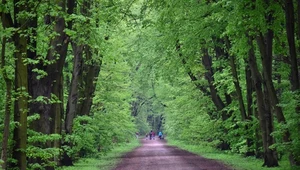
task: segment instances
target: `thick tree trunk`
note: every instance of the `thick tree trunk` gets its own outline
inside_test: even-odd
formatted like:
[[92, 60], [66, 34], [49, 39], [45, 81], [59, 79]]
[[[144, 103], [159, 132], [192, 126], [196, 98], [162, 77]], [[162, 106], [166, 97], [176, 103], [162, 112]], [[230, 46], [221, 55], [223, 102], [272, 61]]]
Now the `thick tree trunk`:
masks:
[[19, 94], [16, 101], [15, 100], [14, 115], [14, 121], [19, 123], [19, 125], [14, 129], [14, 133], [13, 138], [15, 142], [15, 145], [13, 151], [13, 158], [17, 160], [17, 162], [16, 167], [17, 167], [22, 170], [26, 170], [26, 151], [25, 153], [27, 142], [27, 123], [28, 101], [27, 97], [28, 93], [27, 72], [27, 66], [24, 62], [24, 55], [22, 54], [26, 53], [26, 42], [27, 42], [26, 38], [19, 36], [21, 35], [16, 35], [15, 38], [15, 44], [17, 48], [19, 51], [15, 53], [16, 58], [16, 62], [15, 85], [15, 91], [19, 93]]
[[[76, 116], [79, 91], [78, 84], [79, 86], [79, 76], [80, 78], [82, 73], [83, 59], [83, 45], [79, 45], [79, 46], [73, 43], [72, 47], [73, 47], [74, 60], [73, 65], [73, 69], [72, 76], [68, 98], [66, 110], [65, 119], [65, 131], [67, 135], [68, 135], [72, 134], [73, 122], [73, 121]], [[70, 155], [69, 155], [64, 151], [61, 162], [63, 166], [71, 166], [73, 165], [73, 161]], [[73, 144], [68, 142], [64, 142], [63, 145], [68, 145], [70, 148]]]
[[[50, 43], [53, 49], [48, 52], [47, 58], [50, 60], [55, 60], [55, 56], [58, 55], [60, 56], [56, 63], [52, 64], [47, 67], [47, 71], [48, 75], [46, 78], [49, 83], [47, 85], [51, 92], [49, 98], [53, 97], [57, 98], [57, 102], [50, 104], [46, 112], [44, 112], [44, 118], [50, 118], [50, 123], [46, 130], [51, 134], [61, 134], [62, 127], [63, 111], [63, 68], [65, 60], [67, 54], [68, 42], [69, 44], [68, 38], [64, 31], [65, 27], [65, 23], [64, 18], [57, 18], [57, 22], [55, 26], [54, 31], [60, 34]], [[56, 140], [53, 144], [50, 144], [50, 147], [60, 148], [61, 144], [60, 140]], [[48, 167], [47, 170], [53, 169], [53, 167]], [[60, 162], [57, 158], [55, 162]], [[42, 120], [40, 123], [44, 123]], [[64, 6], [63, 4], [60, 5]], [[49, 87], [50, 84], [50, 89]]]
[[[27, 124], [28, 102], [28, 95], [27, 64], [24, 62], [27, 56], [26, 54], [27, 50], [27, 41], [26, 37], [20, 34], [24, 34], [27, 27], [25, 18], [17, 18], [18, 14], [26, 10], [26, 4], [19, 4], [14, 6], [14, 27], [20, 30], [14, 34], [14, 44], [16, 49], [14, 54], [15, 56], [15, 91], [17, 94], [16, 100], [14, 104], [14, 121], [19, 123], [14, 130], [13, 138], [15, 143], [13, 150], [13, 157], [17, 162], [11, 166], [16, 167], [22, 170], [26, 170], [27, 165], [26, 164], [26, 157], [27, 135]], [[18, 0], [13, 3], [18, 4]]]
[[[272, 63], [273, 59], [272, 54], [272, 47], [273, 33], [270, 29], [266, 35], [267, 39], [266, 41], [261, 35], [258, 41], [259, 47], [263, 47], [263, 49], [261, 49], [261, 53], [263, 64], [263, 70], [267, 91], [271, 105], [272, 110], [274, 110], [276, 114], [277, 119], [279, 123], [286, 124], [286, 122], [282, 109], [279, 105], [279, 100], [276, 93], [272, 78]], [[288, 130], [284, 133], [284, 134], [283, 138], [284, 142], [290, 142], [290, 134]], [[263, 43], [267, 43], [266, 45]]]
[[295, 26], [294, 21], [295, 23], [294, 14], [294, 10], [293, 1], [291, 0], [285, 0], [285, 11], [286, 25], [286, 29], [287, 37], [289, 48], [289, 53], [291, 64], [291, 79], [292, 91], [298, 90], [299, 88], [299, 78], [297, 56], [296, 52], [295, 37]]
[[[293, 0], [286, 0], [285, 3], [285, 10], [286, 26], [286, 30], [288, 43], [289, 49], [289, 53], [291, 64], [291, 91], [295, 91], [300, 89], [299, 80], [298, 64], [295, 40], [295, 26], [294, 7]], [[294, 154], [290, 154], [290, 164], [293, 165], [300, 165], [300, 159], [296, 159], [293, 155]], [[284, 139], [285, 142], [290, 142], [290, 134], [288, 130], [285, 134]], [[285, 119], [282, 114], [278, 119], [279, 123], [286, 123]], [[300, 106], [296, 106], [296, 111], [299, 115], [300, 111]], [[299, 14], [300, 14], [298, 10], [298, 12], [298, 26], [300, 26], [299, 20], [300, 22]], [[298, 9], [300, 8], [299, 5], [300, 5], [300, 1], [298, 1]], [[298, 39], [300, 36], [300, 31], [299, 32]], [[299, 27], [298, 29], [299, 31], [300, 29]]]
[[248, 54], [249, 56], [249, 63], [251, 70], [252, 77], [254, 84], [255, 89], [257, 96], [257, 103], [259, 118], [260, 126], [262, 134], [263, 145], [264, 155], [264, 162], [263, 166], [274, 167], [274, 166], [278, 166], [278, 162], [277, 158], [276, 153], [273, 149], [270, 149], [270, 145], [274, 144], [274, 140], [271, 134], [273, 131], [272, 116], [269, 104], [269, 100], [268, 96], [263, 90], [263, 80], [258, 68], [256, 61], [255, 53], [254, 52], [252, 40], [249, 37], [248, 45], [249, 43], [250, 49]]
[[[203, 54], [202, 61], [203, 64], [206, 70], [205, 77], [207, 80], [209, 84], [209, 87], [212, 100], [214, 103], [216, 107], [219, 111], [223, 109], [225, 106], [224, 102], [221, 99], [217, 92], [217, 90], [214, 84], [213, 85], [214, 81], [213, 75], [214, 73], [212, 69], [212, 60], [208, 53], [208, 50], [206, 49], [202, 49]], [[222, 119], [225, 120], [228, 118], [225, 114], [222, 114]]]
[[73, 69], [72, 77], [70, 87], [70, 91], [68, 96], [68, 100], [66, 109], [65, 128], [67, 134], [71, 134], [72, 133], [73, 119], [74, 119], [76, 115], [76, 111], [78, 99], [78, 91], [79, 77], [81, 77], [82, 71], [83, 59], [82, 61], [83, 53], [83, 45], [76, 46], [78, 45], [73, 44], [73, 52], [74, 56]]
[[[16, 16], [26, 10], [26, 4], [20, 4], [16, 5], [20, 1], [14, 1], [14, 20], [8, 11], [5, 12], [3, 11], [0, 12], [1, 16], [2, 25], [4, 29], [11, 27], [13, 27], [20, 30], [13, 35], [14, 44], [16, 49], [14, 53], [15, 61], [15, 81], [14, 87], [17, 94], [14, 105], [14, 121], [18, 123], [14, 130], [13, 139], [15, 142], [12, 152], [12, 156], [16, 161], [9, 166], [13, 168], [17, 168], [21, 170], [25, 170], [27, 166], [26, 163], [27, 130], [27, 123], [28, 101], [28, 93], [27, 70], [27, 66], [24, 62], [27, 56], [26, 54], [27, 46], [27, 41], [26, 37], [20, 34], [26, 34], [25, 32], [28, 26], [26, 24], [26, 19], [21, 17], [17, 18]], [[6, 169], [8, 153], [7, 152], [9, 131], [9, 127], [11, 107], [11, 98], [12, 80], [8, 79], [5, 68], [3, 73], [6, 84], [7, 94], [6, 94], [5, 117], [5, 124], [3, 140], [2, 153], [1, 157], [4, 161], [3, 168]], [[1, 67], [3, 68], [5, 64], [5, 44], [6, 40], [4, 36], [2, 44], [2, 58]], [[7, 3], [6, 0], [2, 0], [3, 5]]]
[[27, 42], [26, 38], [23, 37], [18, 34], [16, 35], [15, 36], [15, 45], [19, 51], [15, 53], [16, 62], [15, 83], [15, 90], [18, 94], [17, 100], [15, 101], [14, 114], [14, 121], [19, 123], [19, 124], [14, 130], [14, 141], [16, 142], [14, 147], [13, 154], [13, 158], [17, 159], [17, 164], [16, 164], [21, 170], [25, 170], [26, 168], [26, 151], [25, 153], [27, 142], [27, 123], [28, 101], [27, 97], [28, 93], [27, 72], [27, 66], [24, 62], [25, 57], [24, 54], [27, 50]]
[[[64, 31], [65, 27], [65, 23], [64, 18], [59, 17], [55, 18], [54, 31], [58, 35], [52, 39], [50, 43], [50, 48], [46, 56], [46, 60], [51, 62], [51, 64], [47, 63], [42, 63], [43, 61], [35, 65], [31, 65], [29, 71], [30, 75], [29, 80], [30, 86], [30, 94], [34, 100], [38, 97], [43, 97], [44, 102], [34, 102], [30, 104], [30, 110], [31, 114], [36, 113], [40, 115], [40, 119], [33, 122], [31, 127], [36, 131], [45, 134], [61, 134], [62, 129], [63, 101], [63, 77], [62, 73], [65, 60], [67, 54], [68, 42], [69, 44], [68, 38]], [[53, 142], [39, 143], [40, 147], [53, 147], [60, 148], [60, 139]], [[35, 72], [32, 72], [33, 67], [43, 71], [47, 72], [47, 76], [40, 78], [38, 76]], [[61, 1], [57, 4], [62, 7], [63, 11], [65, 8], [65, 1]], [[35, 51], [29, 52], [31, 58], [36, 59]], [[35, 162], [42, 163], [42, 160], [38, 158]], [[54, 167], [45, 167], [49, 170], [54, 169]], [[54, 161], [59, 162], [58, 159], [60, 158], [54, 158]]]
[[[101, 58], [99, 63], [93, 62], [92, 55], [92, 50], [88, 44], [79, 45], [74, 41], [72, 47], [73, 47], [74, 59], [73, 70], [71, 84], [67, 106], [66, 115], [66, 119], [65, 124], [66, 134], [72, 134], [73, 122], [74, 118], [78, 115], [90, 115], [90, 111], [92, 104], [92, 100], [93, 96], [96, 86], [96, 80], [95, 80], [98, 76], [100, 71], [101, 63]], [[88, 9], [90, 8], [90, 1], [83, 1], [83, 5], [80, 8], [80, 13], [87, 17], [92, 16]], [[65, 152], [62, 160], [62, 164], [68, 166], [73, 164], [72, 158]], [[75, 9], [75, 3], [68, 2], [69, 9]], [[68, 13], [72, 13], [73, 10], [69, 10]], [[72, 146], [72, 144], [63, 143], [67, 145]], [[68, 26], [73, 26], [70, 22]], [[79, 102], [79, 98], [84, 99]], [[85, 33], [89, 35], [89, 32]]]
[[10, 116], [11, 112], [12, 96], [12, 84], [13, 84], [12, 80], [8, 78], [7, 71], [5, 68], [6, 62], [5, 56], [6, 42], [6, 37], [3, 37], [2, 41], [1, 60], [1, 67], [0, 67], [3, 71], [3, 77], [5, 81], [6, 85], [6, 94], [5, 101], [4, 128], [2, 141], [2, 145], [1, 158], [4, 162], [2, 165], [2, 169], [6, 169], [7, 164], [8, 152], [8, 146], [9, 132]]
[[[76, 115], [90, 115], [90, 111], [94, 94], [96, 88], [96, 84], [98, 76], [99, 75], [102, 62], [102, 57], [103, 57], [100, 53], [99, 55], [100, 59], [96, 61], [93, 57], [94, 52], [92, 48], [87, 44], [86, 43], [83, 47], [83, 52], [85, 55], [85, 59], [82, 63], [82, 73], [78, 80], [79, 86], [81, 90], [79, 92], [79, 98], [80, 98], [84, 99], [78, 103], [76, 111]], [[82, 5], [80, 9], [81, 14], [87, 17], [91, 16], [90, 8], [91, 4], [91, 2], [87, 0], [84, 0]], [[89, 20], [88, 19], [87, 24], [89, 24]], [[88, 31], [87, 34], [91, 34]], [[95, 53], [98, 54], [98, 52]]]
[[79, 86], [83, 89], [79, 92], [80, 98], [84, 99], [78, 103], [78, 107], [76, 115], [90, 115], [90, 111], [92, 104], [92, 100], [94, 96], [94, 91], [95, 93], [97, 79], [100, 72], [100, 70], [102, 63], [102, 57], [101, 55], [101, 59], [97, 62], [92, 59], [92, 52], [90, 47], [86, 46], [85, 45], [84, 50], [84, 51], [86, 55], [86, 59], [84, 62], [83, 69], [83, 73], [80, 79], [79, 80]]

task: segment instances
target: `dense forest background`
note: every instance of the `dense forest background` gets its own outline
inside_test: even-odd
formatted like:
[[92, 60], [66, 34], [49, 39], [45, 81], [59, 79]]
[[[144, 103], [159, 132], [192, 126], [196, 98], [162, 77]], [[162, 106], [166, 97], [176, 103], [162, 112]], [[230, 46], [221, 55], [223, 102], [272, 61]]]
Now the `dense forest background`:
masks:
[[80, 158], [104, 154], [117, 144], [132, 140], [137, 132], [143, 135], [152, 129], [156, 131], [162, 130], [169, 140], [178, 140], [195, 145], [202, 143], [227, 151], [262, 159], [263, 165], [269, 167], [278, 166], [278, 161], [284, 155], [283, 159], [289, 159], [291, 166], [300, 165], [300, 113], [299, 90], [300, 20], [300, 1], [292, 0], [150, 0], [63, 0], [59, 1], [41, 0], [2, 0], [0, 7], [1, 24], [0, 29], [1, 46], [0, 79], [0, 112], [1, 166], [5, 169], [53, 169], [58, 166], [71, 165]]

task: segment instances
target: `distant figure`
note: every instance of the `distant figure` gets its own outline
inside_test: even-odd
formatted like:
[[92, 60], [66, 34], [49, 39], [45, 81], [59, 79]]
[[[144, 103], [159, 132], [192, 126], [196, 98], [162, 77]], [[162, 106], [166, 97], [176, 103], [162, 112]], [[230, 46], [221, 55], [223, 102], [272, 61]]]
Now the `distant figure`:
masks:
[[152, 131], [152, 139], [155, 140], [155, 133], [156, 132]]
[[159, 131], [158, 135], [161, 141], [162, 138], [163, 140], [163, 135], [161, 131]]
[[139, 132], [137, 132], [135, 133], [137, 140], [139, 137]]
[[149, 139], [152, 140], [152, 136], [153, 132], [152, 129], [149, 134]]

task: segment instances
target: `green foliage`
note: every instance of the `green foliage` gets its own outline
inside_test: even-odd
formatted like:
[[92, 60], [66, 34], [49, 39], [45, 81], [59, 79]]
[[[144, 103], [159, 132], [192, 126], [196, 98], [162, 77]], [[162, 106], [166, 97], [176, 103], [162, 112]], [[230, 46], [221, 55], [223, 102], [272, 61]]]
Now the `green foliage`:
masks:
[[[280, 105], [283, 109], [286, 114], [286, 119], [287, 123], [285, 124], [281, 123], [277, 123], [275, 131], [274, 130], [273, 135], [277, 140], [277, 141], [272, 147], [277, 149], [279, 152], [284, 153], [292, 152], [292, 153], [298, 160], [300, 157], [300, 148], [299, 125], [300, 115], [295, 112], [295, 110], [299, 109], [297, 107], [299, 104], [299, 96], [298, 92], [294, 92], [286, 91], [282, 93], [282, 101]], [[291, 142], [284, 142], [281, 137], [285, 135], [284, 134], [287, 130], [290, 132], [291, 138]]]
[[187, 144], [183, 142], [171, 140], [169, 143], [178, 147], [189, 151], [202, 156], [206, 158], [218, 160], [223, 162], [230, 166], [234, 169], [241, 170], [295, 170], [300, 167], [291, 168], [288, 161], [286, 158], [279, 162], [281, 166], [279, 167], [262, 167], [261, 165], [261, 161], [262, 160], [251, 157], [243, 157], [239, 154], [224, 152], [217, 150], [214, 148], [210, 146], [206, 145], [206, 143], [200, 143], [197, 145], [193, 145]]
[[99, 131], [99, 127], [96, 126], [95, 123], [91, 117], [87, 116], [81, 116], [74, 119], [73, 132], [71, 135], [66, 135], [64, 138], [64, 142], [70, 144], [68, 145], [63, 145], [63, 150], [67, 151], [66, 153], [73, 158], [77, 159], [80, 157], [86, 157], [94, 154], [98, 152], [98, 148], [97, 146], [99, 145], [98, 141], [96, 137], [100, 135], [101, 131]]
[[111, 151], [104, 155], [101, 155], [100, 158], [84, 158], [77, 161], [74, 166], [69, 167], [65, 167], [57, 168], [59, 170], [75, 170], [79, 169], [86, 170], [100, 170], [98, 169], [105, 170], [109, 170], [113, 168], [120, 160], [120, 157], [127, 152], [131, 151], [132, 150], [140, 145], [138, 140], [134, 139], [129, 142], [115, 146]]
[[[60, 148], [55, 148], [49, 147], [51, 142], [62, 139], [60, 134], [44, 134], [39, 132], [33, 131], [35, 130], [30, 129], [30, 124], [35, 120], [39, 119], [41, 117], [37, 114], [35, 114], [31, 116], [28, 116], [27, 120], [28, 122], [28, 128], [29, 128], [27, 132], [28, 137], [27, 142], [26, 154], [28, 158], [33, 160], [38, 159], [43, 160], [43, 164], [35, 163], [29, 163], [28, 166], [29, 169], [43, 169], [47, 166], [55, 166], [56, 164], [55, 159], [53, 158], [57, 158], [60, 154]], [[43, 146], [45, 147], [40, 147]]]
[[[14, 100], [26, 95], [31, 103], [52, 104], [62, 103], [65, 108], [72, 76], [74, 53], [71, 49], [74, 43], [90, 50], [91, 58], [85, 53], [82, 57], [86, 66], [101, 65], [100, 75], [95, 82], [97, 86], [93, 95], [93, 104], [89, 116], [77, 116], [74, 120], [72, 133], [64, 136], [64, 142], [71, 145], [64, 145], [62, 149], [73, 158], [97, 156], [101, 156], [111, 150], [113, 146], [130, 140], [138, 130], [143, 135], [153, 128], [154, 132], [162, 129], [169, 138], [195, 145], [218, 146], [223, 140], [230, 145], [230, 152], [244, 154], [251, 151], [261, 152], [259, 124], [259, 117], [247, 113], [248, 119], [242, 120], [232, 69], [229, 60], [230, 55], [234, 58], [245, 107], [250, 106], [253, 112], [257, 110], [255, 94], [247, 94], [246, 71], [249, 48], [248, 37], [258, 37], [270, 29], [274, 31], [273, 48], [273, 80], [286, 121], [280, 124], [274, 116], [274, 130], [272, 134], [276, 142], [272, 147], [282, 154], [291, 153], [300, 160], [299, 113], [299, 92], [291, 92], [289, 51], [286, 33], [284, 9], [278, 1], [269, 4], [261, 0], [257, 1], [223, 0], [217, 1], [155, 0], [139, 1], [125, 0], [121, 1], [101, 0], [88, 1], [90, 8], [86, 9], [84, 1], [80, 0], [72, 14], [68, 14], [58, 3], [38, 1], [21, 1], [17, 4], [11, 1], [0, 5], [0, 10], [12, 14], [15, 5], [27, 4], [29, 9], [12, 17], [20, 20], [38, 18], [37, 27], [31, 27], [19, 33], [29, 39], [28, 49], [36, 52], [36, 58], [27, 58], [23, 61], [29, 66], [36, 66], [31, 70], [41, 82], [48, 75], [46, 68], [54, 66], [60, 57], [56, 54], [50, 54], [53, 46], [60, 46], [62, 42], [54, 42], [59, 35], [54, 29], [57, 17], [63, 17], [69, 27], [64, 29], [70, 42], [64, 67], [64, 100], [54, 94], [49, 97], [39, 96], [33, 99], [20, 88], [14, 92]], [[30, 164], [31, 169], [41, 169], [46, 166], [56, 164], [51, 160], [59, 155], [60, 148], [49, 148], [51, 142], [62, 139], [60, 134], [42, 134], [29, 129], [27, 153], [29, 159], [42, 159], [46, 164]], [[12, 27], [4, 29], [1, 24], [0, 29], [1, 44], [3, 38], [7, 38], [5, 54], [5, 66], [0, 69], [0, 98], [6, 98], [4, 75], [13, 81], [15, 72], [14, 53], [19, 49], [10, 42], [18, 28]], [[199, 85], [209, 92], [215, 87], [216, 92], [225, 105], [222, 110], [218, 110], [210, 93], [199, 90]], [[212, 70], [207, 70], [203, 63], [204, 48], [212, 62]], [[258, 46], [253, 40], [255, 53], [260, 71], [263, 67]], [[3, 99], [0, 103], [0, 130], [3, 130], [3, 116], [5, 103]], [[39, 118], [39, 114], [28, 117], [28, 127]], [[289, 130], [291, 142], [284, 142], [282, 137]], [[207, 71], [213, 72], [211, 85], [207, 80]], [[267, 22], [265, 16], [273, 14], [271, 24]], [[248, 103], [248, 95], [253, 96], [253, 102]], [[247, 146], [247, 140], [253, 141], [252, 146]], [[225, 120], [221, 119], [224, 113], [229, 117]], [[197, 80], [191, 81], [191, 73]], [[32, 45], [36, 40], [37, 48]], [[17, 121], [11, 125], [19, 125]], [[47, 88], [52, 88], [52, 84]]]

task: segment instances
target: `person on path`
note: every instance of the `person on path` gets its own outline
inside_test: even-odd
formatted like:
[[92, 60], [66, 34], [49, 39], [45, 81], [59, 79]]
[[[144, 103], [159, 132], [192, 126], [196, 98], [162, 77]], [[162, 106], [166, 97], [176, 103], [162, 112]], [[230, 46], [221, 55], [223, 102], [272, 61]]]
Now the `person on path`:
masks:
[[158, 135], [160, 140], [161, 139], [163, 138], [163, 135], [161, 131], [159, 131]]
[[152, 129], [149, 134], [149, 139], [152, 140], [152, 136], [153, 132]]

